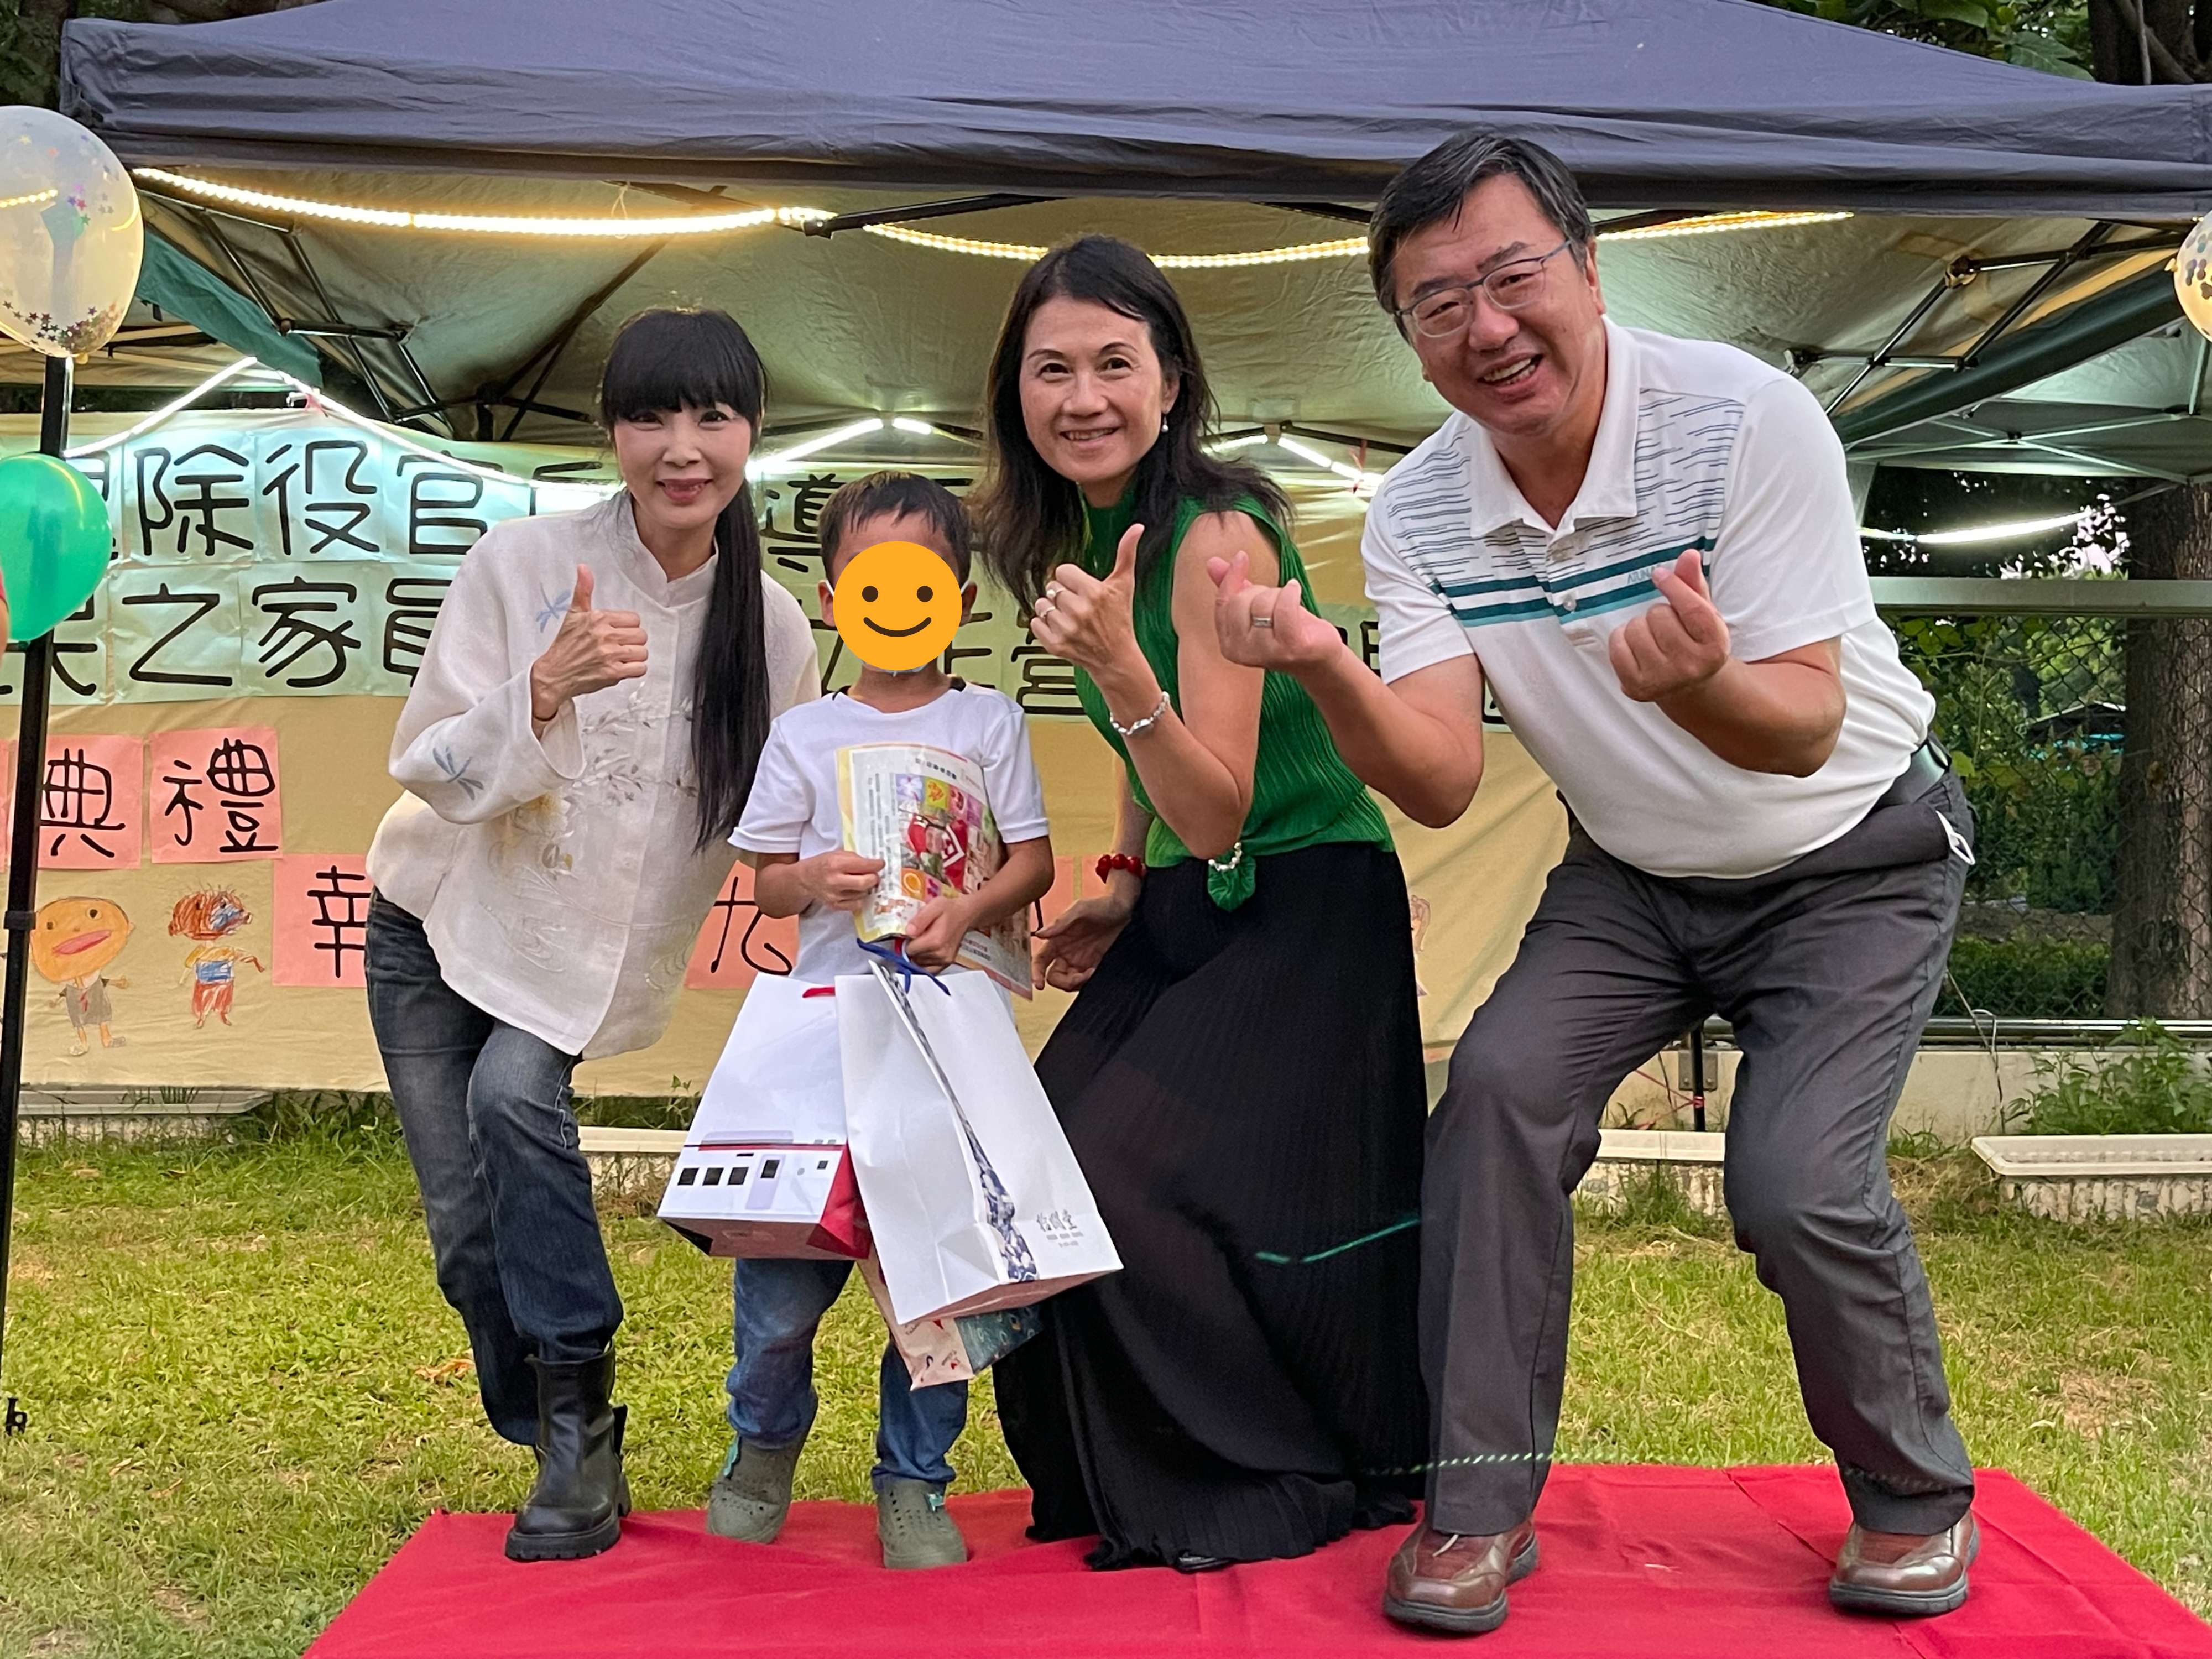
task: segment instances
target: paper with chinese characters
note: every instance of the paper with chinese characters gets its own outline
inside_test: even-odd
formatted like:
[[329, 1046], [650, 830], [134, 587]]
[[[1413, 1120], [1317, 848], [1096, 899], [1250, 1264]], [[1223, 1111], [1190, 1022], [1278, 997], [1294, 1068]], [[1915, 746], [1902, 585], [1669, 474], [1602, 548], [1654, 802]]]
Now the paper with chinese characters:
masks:
[[685, 986], [696, 989], [746, 989], [760, 975], [787, 975], [792, 972], [799, 950], [796, 917], [770, 918], [759, 912], [753, 896], [754, 872], [750, 866], [738, 860], [724, 883], [696, 939], [687, 966]]
[[[137, 737], [108, 733], [58, 734], [48, 738], [37, 848], [41, 870], [109, 871], [137, 868], [143, 860], [144, 741]], [[6, 745], [5, 811], [12, 824], [19, 747], [12, 741]], [[12, 854], [12, 837], [6, 838]]]
[[283, 848], [283, 802], [278, 737], [273, 726], [256, 726], [157, 732], [149, 743], [150, 798], [147, 807], [154, 863], [222, 863], [278, 857]]
[[367, 920], [372, 887], [362, 856], [347, 854], [285, 854], [276, 860], [273, 981], [279, 986], [363, 988]]

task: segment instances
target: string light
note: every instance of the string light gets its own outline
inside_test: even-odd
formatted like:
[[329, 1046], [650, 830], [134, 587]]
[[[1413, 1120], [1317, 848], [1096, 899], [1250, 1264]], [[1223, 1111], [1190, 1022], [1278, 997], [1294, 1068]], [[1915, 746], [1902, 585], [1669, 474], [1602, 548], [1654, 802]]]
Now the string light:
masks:
[[[1704, 216], [1632, 229], [1596, 232], [1600, 240], [1637, 240], [1832, 222], [1853, 217], [1846, 211], [1807, 211], [1800, 212], [1741, 212]], [[1154, 264], [1164, 269], [1224, 269], [1365, 255], [1368, 245], [1364, 237], [1350, 237], [1277, 248], [1226, 253], [1150, 255]], [[999, 241], [922, 231], [894, 223], [865, 226], [866, 232], [912, 246], [1012, 261], [1033, 262], [1048, 252], [1046, 245]]]
[[846, 442], [856, 437], [887, 429], [891, 422], [882, 416], [871, 416], [814, 435], [770, 454], [757, 457], [747, 463], [747, 475], [756, 477]]
[[476, 476], [489, 483], [538, 492], [580, 487], [568, 483], [536, 481], [483, 465], [415, 441], [400, 430], [364, 416], [286, 372], [246, 356], [215, 373], [189, 392], [121, 434], [64, 450], [65, 459], [101, 453], [156, 428], [221, 386], [252, 369], [276, 380], [305, 401], [309, 409], [374, 435], [404, 450]]
[[1334, 459], [1320, 451], [1288, 434], [1281, 434], [1273, 440], [1278, 447], [1313, 465], [1322, 468], [1344, 478], [1353, 485], [1355, 489], [1371, 493], [1382, 482], [1383, 475], [1370, 472]]
[[[1365, 253], [1366, 243], [1363, 236], [1267, 249], [1210, 254], [1168, 254], [1147, 256], [1162, 269], [1222, 269], [1324, 259]], [[895, 224], [878, 224], [863, 227], [867, 232], [902, 244], [938, 251], [1031, 263], [1048, 252], [1047, 245], [1016, 243], [948, 235]]]
[[1831, 222], [1850, 219], [1854, 216], [1846, 210], [1776, 212], [1750, 211], [1709, 215], [1618, 231], [1598, 230], [1598, 239], [1626, 241], [1663, 239], [1731, 231], [1777, 228]]
[[375, 228], [482, 234], [628, 239], [652, 239], [728, 233], [772, 225], [796, 227], [830, 217], [826, 210], [800, 207], [767, 207], [726, 213], [639, 217], [464, 214], [385, 209], [346, 204], [224, 185], [154, 167], [134, 168], [135, 176], [204, 199], [304, 218]]
[[1916, 544], [1924, 546], [1966, 545], [2034, 536], [2076, 526], [2087, 514], [2085, 511], [2033, 520], [2000, 522], [1984, 526], [1918, 533], [1860, 528], [1863, 538], [1887, 542]]
[[174, 416], [184, 411], [215, 389], [259, 365], [257, 358], [242, 357], [214, 374], [191, 390], [155, 410], [128, 429], [98, 441], [70, 447], [64, 452], [66, 459], [100, 453], [123, 445], [158, 428]]
[[0, 210], [40, 204], [56, 199], [59, 194], [58, 187], [49, 187], [44, 190], [0, 200]]
[[[65, 457], [76, 459], [117, 448], [157, 428], [222, 386], [253, 370], [272, 378], [304, 399], [310, 408], [407, 451], [497, 484], [531, 490], [540, 510], [558, 512], [591, 505], [618, 490], [620, 483], [531, 479], [480, 465], [415, 441], [403, 431], [360, 414], [287, 373], [245, 356], [213, 374], [191, 390], [120, 433], [68, 448]], [[756, 455], [746, 464], [748, 477], [758, 477], [861, 437], [886, 431], [973, 442], [917, 416], [870, 415], [815, 434], [775, 452]], [[1385, 477], [1337, 460], [1292, 435], [1259, 432], [1216, 440], [1207, 447], [1218, 453], [1272, 443], [1310, 465], [1337, 475], [1363, 496], [1371, 495]], [[2049, 522], [1990, 527], [1980, 532], [1938, 532], [1920, 541], [2022, 533], [2073, 522], [2074, 516]], [[1869, 532], [1865, 534], [1900, 539], [1894, 532]]]
[[[799, 229], [835, 217], [826, 210], [805, 206], [764, 207], [724, 213], [647, 217], [474, 214], [368, 207], [230, 185], [158, 167], [138, 167], [135, 176], [198, 198], [301, 218], [371, 228], [469, 234], [639, 240], [722, 234], [773, 225]], [[1368, 246], [1363, 235], [1276, 247], [1212, 253], [1149, 254], [1156, 265], [1169, 270], [1223, 270], [1333, 259], [1364, 255]], [[1743, 211], [1701, 216], [1638, 228], [1596, 232], [1600, 240], [1638, 240], [1830, 222], [1852, 217], [1845, 211]], [[861, 226], [866, 233], [908, 246], [1012, 261], [1033, 262], [1048, 252], [1048, 246], [958, 236], [890, 223]], [[19, 205], [36, 198], [25, 198], [0, 206]]]

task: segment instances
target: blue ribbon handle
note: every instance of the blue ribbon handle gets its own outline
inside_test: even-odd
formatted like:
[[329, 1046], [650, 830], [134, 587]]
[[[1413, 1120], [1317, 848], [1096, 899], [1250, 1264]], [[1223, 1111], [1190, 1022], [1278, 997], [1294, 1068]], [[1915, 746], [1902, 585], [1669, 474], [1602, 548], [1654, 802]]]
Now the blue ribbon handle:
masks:
[[939, 978], [942, 970], [930, 970], [915, 965], [905, 952], [902, 940], [894, 938], [888, 943], [864, 940], [859, 941], [859, 947], [863, 952], [884, 963], [900, 975], [900, 989], [902, 994], [910, 992], [911, 979], [918, 973], [949, 997], [951, 989]]

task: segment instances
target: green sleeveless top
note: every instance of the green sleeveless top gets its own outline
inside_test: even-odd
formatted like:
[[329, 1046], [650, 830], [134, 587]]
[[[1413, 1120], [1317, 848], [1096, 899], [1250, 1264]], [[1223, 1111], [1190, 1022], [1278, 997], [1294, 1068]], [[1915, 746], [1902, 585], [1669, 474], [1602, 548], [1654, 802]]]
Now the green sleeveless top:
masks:
[[[1207, 893], [1223, 910], [1236, 909], [1255, 891], [1257, 859], [1318, 844], [1347, 842], [1394, 848], [1388, 826], [1374, 799], [1340, 757], [1318, 709], [1293, 678], [1271, 671], [1264, 675], [1251, 804], [1238, 844], [1209, 864]], [[1172, 609], [1176, 556], [1191, 524], [1207, 509], [1195, 498], [1180, 503], [1165, 555], [1139, 580], [1133, 606], [1136, 638], [1160, 685], [1180, 711], [1178, 639]], [[1079, 563], [1101, 578], [1111, 570], [1120, 538], [1134, 516], [1133, 492], [1111, 508], [1086, 507], [1087, 540]], [[1123, 740], [1113, 729], [1105, 700], [1087, 672], [1076, 670], [1078, 694], [1092, 723], [1124, 760], [1133, 795], [1149, 812], [1153, 810]], [[1243, 497], [1235, 505], [1266, 530], [1275, 547], [1281, 582], [1297, 579], [1306, 587], [1306, 574], [1296, 547], [1257, 501]], [[1145, 850], [1147, 866], [1164, 868], [1194, 856], [1156, 811]]]

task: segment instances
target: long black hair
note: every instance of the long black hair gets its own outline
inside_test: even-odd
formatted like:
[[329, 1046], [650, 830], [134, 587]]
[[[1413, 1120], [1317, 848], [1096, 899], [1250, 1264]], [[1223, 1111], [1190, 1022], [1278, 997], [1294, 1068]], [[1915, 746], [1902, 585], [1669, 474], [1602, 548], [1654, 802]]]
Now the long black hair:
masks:
[[[748, 795], [770, 722], [761, 545], [749, 484], [742, 484], [714, 526], [717, 560], [692, 686], [692, 762], [697, 784], [697, 846], [702, 850], [735, 829]], [[610, 349], [600, 385], [600, 416], [606, 427], [654, 412], [726, 404], [748, 422], [758, 439], [764, 403], [764, 373], [759, 356], [742, 327], [724, 311], [661, 308], [639, 313], [622, 325]]]
[[968, 503], [981, 532], [985, 568], [1025, 606], [1035, 605], [1055, 565], [1076, 557], [1085, 535], [1085, 503], [1078, 486], [1051, 469], [1030, 441], [1023, 415], [1020, 376], [1030, 320], [1044, 302], [1063, 297], [1097, 303], [1145, 325], [1167, 383], [1177, 391], [1163, 433], [1140, 459], [1135, 473], [1135, 521], [1146, 526], [1137, 556], [1140, 580], [1153, 569], [1172, 535], [1180, 503], [1194, 496], [1210, 511], [1233, 511], [1240, 497], [1255, 498], [1280, 525], [1288, 522], [1288, 502], [1279, 487], [1257, 468], [1211, 456], [1204, 447], [1217, 416], [1192, 329], [1173, 287], [1143, 251], [1115, 237], [1081, 236], [1052, 249], [1027, 271], [1011, 301], [991, 362], [985, 393], [987, 459], [983, 481]]

